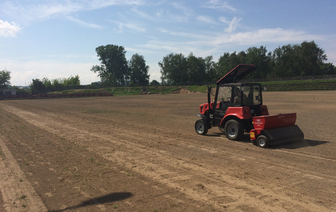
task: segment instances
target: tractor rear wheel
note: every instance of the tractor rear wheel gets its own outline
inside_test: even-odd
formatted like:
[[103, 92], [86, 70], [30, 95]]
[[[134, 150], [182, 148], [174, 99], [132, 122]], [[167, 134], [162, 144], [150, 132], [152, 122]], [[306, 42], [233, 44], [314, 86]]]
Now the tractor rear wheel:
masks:
[[228, 121], [227, 121], [224, 128], [225, 128], [225, 133], [228, 139], [233, 140], [240, 140], [243, 136], [244, 134], [244, 130], [243, 125], [238, 121], [233, 119]]
[[200, 135], [205, 135], [208, 131], [208, 129], [204, 121], [205, 120], [200, 119], [196, 121], [195, 126], [196, 133]]
[[256, 141], [257, 145], [262, 148], [267, 148], [269, 145], [269, 140], [266, 136], [262, 135], [259, 135]]

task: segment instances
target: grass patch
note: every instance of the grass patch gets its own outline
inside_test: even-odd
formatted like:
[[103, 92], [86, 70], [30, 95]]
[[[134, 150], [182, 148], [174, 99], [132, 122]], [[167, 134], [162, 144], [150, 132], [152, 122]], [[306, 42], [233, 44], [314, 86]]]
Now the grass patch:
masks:
[[[205, 85], [201, 86], [188, 86], [187, 89], [193, 92], [199, 92], [206, 93], [207, 91], [207, 86]], [[212, 86], [213, 87], [216, 85]]]
[[23, 195], [19, 198], [22, 200], [26, 198], [28, 196], [24, 195]]
[[327, 83], [331, 82], [336, 83], [336, 78], [335, 80], [333, 79], [325, 80], [319, 79], [321, 80], [300, 80], [284, 81], [273, 81], [261, 82], [261, 84], [269, 85], [272, 84], [285, 84], [302, 83]]
[[268, 82], [262, 82], [261, 84], [262, 86], [267, 88], [267, 91], [298, 91], [319, 90], [336, 90], [336, 80], [299, 80], [295, 81], [288, 81]]

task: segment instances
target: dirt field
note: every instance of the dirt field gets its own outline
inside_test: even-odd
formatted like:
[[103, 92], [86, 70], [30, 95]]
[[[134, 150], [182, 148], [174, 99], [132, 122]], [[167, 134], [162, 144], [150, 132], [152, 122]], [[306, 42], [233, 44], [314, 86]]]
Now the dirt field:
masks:
[[264, 92], [264, 104], [268, 105], [270, 114], [297, 112], [297, 123], [305, 134], [305, 140], [297, 143], [278, 146], [267, 149], [258, 148], [250, 143], [247, 136], [245, 141], [237, 142], [228, 140], [217, 128], [210, 129], [207, 136], [200, 136], [195, 133], [194, 124], [197, 119], [198, 104], [206, 102], [206, 94], [182, 94], [60, 99], [0, 101], [0, 211], [158, 211], [316, 211], [336, 211], [336, 91], [317, 92]]

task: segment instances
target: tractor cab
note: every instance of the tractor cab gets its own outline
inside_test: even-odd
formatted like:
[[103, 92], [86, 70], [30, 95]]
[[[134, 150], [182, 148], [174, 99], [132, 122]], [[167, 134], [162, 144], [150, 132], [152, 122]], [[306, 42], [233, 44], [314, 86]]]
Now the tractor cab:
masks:
[[[213, 98], [215, 107], [215, 111], [221, 111], [225, 113], [228, 107], [249, 107], [251, 112], [251, 116], [261, 115], [260, 107], [262, 104], [262, 100], [261, 85], [257, 83], [230, 83], [226, 84], [222, 84], [218, 85]], [[217, 103], [219, 105], [217, 108]]]

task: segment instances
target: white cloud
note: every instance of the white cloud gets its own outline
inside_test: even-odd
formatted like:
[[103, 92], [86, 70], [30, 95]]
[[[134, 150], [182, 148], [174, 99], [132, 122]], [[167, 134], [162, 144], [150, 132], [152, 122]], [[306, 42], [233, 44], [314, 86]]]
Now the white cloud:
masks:
[[169, 31], [168, 29], [162, 28], [158, 28], [156, 29], [162, 33], [165, 33], [171, 35], [179, 37], [183, 37], [188, 39], [189, 40], [193, 39], [200, 40], [206, 40], [208, 37], [208, 35], [204, 35], [201, 33], [200, 32], [196, 33], [189, 32], [175, 31]]
[[143, 0], [92, 0], [90, 1], [79, 1], [81, 5], [87, 6], [88, 9], [91, 10], [102, 8], [114, 5], [130, 5], [137, 6], [145, 4]]
[[15, 37], [18, 32], [20, 31], [20, 27], [15, 23], [10, 23], [6, 21], [0, 20], [0, 37]]
[[209, 0], [208, 2], [202, 5], [202, 6], [206, 8], [215, 9], [228, 10], [233, 12], [237, 11], [235, 10], [237, 9], [231, 6], [226, 2], [224, 0], [224, 2], [220, 0]]
[[137, 14], [139, 17], [147, 19], [153, 21], [157, 20], [152, 16], [142, 11], [140, 11], [136, 8], [133, 8], [131, 9], [132, 13]]
[[189, 17], [190, 16], [193, 14], [193, 10], [185, 6], [183, 6], [183, 5], [176, 2], [172, 2], [171, 4], [174, 8], [182, 11], [184, 15]]
[[168, 3], [176, 10], [168, 10], [168, 9], [164, 11], [160, 10], [160, 12], [156, 13], [156, 16], [159, 17], [163, 17], [163, 15], [166, 15], [165, 21], [178, 22], [178, 23], [183, 22], [188, 22], [190, 17], [191, 17], [194, 15], [194, 11], [191, 9], [179, 3], [175, 2], [170, 2], [172, 3]]
[[217, 23], [210, 17], [208, 16], [197, 16], [197, 20], [198, 20], [205, 23], [213, 24]]
[[219, 16], [219, 21], [220, 21], [224, 23], [228, 24], [232, 23], [225, 18], [226, 17], [221, 16], [220, 18]]
[[169, 53], [181, 53], [188, 55], [191, 51], [195, 54], [203, 57], [211, 55], [215, 57], [217, 53], [232, 50], [246, 48], [257, 45], [268, 45], [273, 46], [284, 45], [290, 43], [300, 43], [306, 40], [324, 41], [328, 40], [324, 36], [308, 34], [303, 31], [287, 30], [279, 28], [275, 28], [273, 29], [261, 29], [247, 32], [231, 33], [191, 33], [175, 31], [170, 31], [166, 29], [158, 29], [162, 33], [166, 33], [177, 37], [190, 38], [185, 42], [181, 42], [153, 40], [149, 41], [144, 45], [138, 45], [144, 50], [156, 51], [158, 55], [162, 54], [164, 56]]
[[225, 32], [230, 33], [231, 33], [236, 30], [237, 26], [238, 28], [239, 23], [241, 20], [241, 18], [234, 17], [231, 22], [230, 21], [229, 27], [225, 28]]
[[[206, 46], [211, 42], [207, 41], [206, 43], [204, 42], [199, 41], [189, 42], [168, 42], [152, 40], [147, 43], [148, 44], [142, 45], [138, 45], [142, 48], [145, 49], [149, 49], [153, 51], [156, 51], [156, 55], [162, 55], [162, 57], [170, 53], [181, 53], [185, 55], [187, 55], [192, 52], [196, 55], [199, 56], [206, 57], [204, 56], [209, 56], [213, 51], [214, 46]], [[158, 61], [162, 59], [163, 58], [158, 58]]]
[[[58, 1], [40, 1], [44, 3], [37, 4], [33, 4], [36, 2], [32, 0], [32, 3], [24, 6], [21, 4], [16, 4], [12, 2], [8, 1], [0, 5], [0, 13], [6, 14], [14, 19], [18, 20], [23, 23], [27, 24], [34, 21], [41, 20], [46, 20], [51, 18], [64, 17], [71, 16], [71, 14], [82, 11], [86, 11], [95, 10], [115, 5], [133, 5], [135, 6], [144, 4], [142, 0], [95, 0], [91, 1], [81, 0], [62, 0]], [[90, 27], [94, 27], [99, 26], [94, 24], [89, 24], [79, 20], [75, 21], [71, 20], [81, 25], [85, 25]]]
[[118, 25], [118, 29], [115, 29], [115, 31], [119, 33], [123, 33], [123, 31], [124, 27], [125, 27], [133, 31], [138, 32], [146, 32], [146, 28], [140, 27], [138, 24], [129, 22], [123, 22], [125, 23], [121, 22], [115, 21], [109, 21], [112, 22]]
[[24, 62], [9, 60], [0, 60], [0, 67], [6, 67], [7, 70], [11, 71], [11, 79], [10, 81], [12, 85], [27, 86], [32, 82], [32, 79], [41, 79], [45, 77], [50, 79], [67, 78], [71, 76], [79, 75], [81, 84], [89, 84], [100, 80], [97, 75], [90, 71], [90, 70], [94, 64], [92, 63], [72, 63], [60, 62], [38, 61], [32, 61]]
[[85, 22], [70, 16], [67, 16], [66, 18], [71, 21], [85, 27], [89, 28], [98, 29], [102, 29], [103, 27], [99, 25], [94, 24]]
[[291, 43], [296, 42], [301, 42], [305, 40], [324, 40], [325, 38], [319, 35], [312, 35], [308, 34], [303, 31], [287, 30], [280, 28], [273, 28], [269, 29], [262, 29], [254, 31], [248, 32], [243, 32], [232, 34], [226, 34], [220, 35], [213, 39], [212, 45], [218, 45], [231, 43], [233, 44], [250, 45], [254, 45], [262, 43], [282, 43], [287, 42]]

